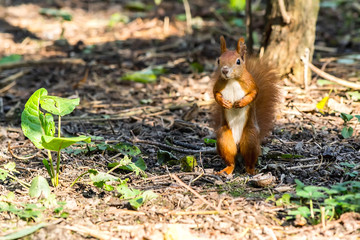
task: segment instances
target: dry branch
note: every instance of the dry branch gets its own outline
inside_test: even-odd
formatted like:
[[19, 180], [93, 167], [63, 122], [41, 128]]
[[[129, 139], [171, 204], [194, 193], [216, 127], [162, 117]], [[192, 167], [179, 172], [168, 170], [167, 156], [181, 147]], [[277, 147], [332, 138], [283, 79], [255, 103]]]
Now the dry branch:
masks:
[[60, 59], [48, 59], [34, 60], [22, 61], [11, 63], [4, 64], [0, 65], [0, 72], [4, 70], [19, 68], [24, 67], [30, 67], [46, 65], [68, 64], [85, 65], [86, 65], [86, 63], [83, 59], [75, 58], [62, 58]]
[[[332, 82], [334, 82], [340, 85], [357, 90], [359, 90], [360, 88], [360, 84], [359, 84], [341, 79], [331, 75], [321, 70], [309, 62], [308, 65], [312, 71], [313, 71], [320, 76]], [[305, 59], [302, 56], [301, 60], [304, 62]]]
[[89, 228], [84, 226], [78, 225], [74, 225], [76, 226], [61, 226], [61, 228], [62, 228], [76, 232], [80, 233], [84, 235], [88, 235], [101, 240], [118, 240], [119, 238], [114, 237], [110, 235], [110, 232], [106, 232], [94, 229]]
[[203, 197], [197, 192], [194, 189], [187, 185], [182, 181], [174, 174], [170, 174], [170, 175], [175, 181], [188, 190], [196, 196], [207, 205], [217, 211], [218, 213], [226, 218], [231, 221], [237, 224], [238, 224], [238, 221], [237, 221], [233, 218], [227, 215], [223, 214], [222, 215], [222, 211], [219, 207], [215, 206]]
[[124, 138], [128, 141], [132, 142], [133, 143], [139, 143], [157, 146], [165, 149], [187, 154], [190, 153], [216, 153], [216, 149], [214, 148], [209, 148], [196, 150], [190, 149], [181, 148], [168, 145], [161, 143], [148, 140], [132, 139], [125, 136]]

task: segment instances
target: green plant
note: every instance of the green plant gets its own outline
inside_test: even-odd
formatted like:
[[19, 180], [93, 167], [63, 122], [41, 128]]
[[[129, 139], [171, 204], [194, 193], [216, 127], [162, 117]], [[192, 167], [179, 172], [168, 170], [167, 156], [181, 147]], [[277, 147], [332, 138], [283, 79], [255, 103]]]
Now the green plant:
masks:
[[353, 133], [354, 129], [350, 126], [348, 126], [348, 122], [354, 118], [354, 116], [356, 117], [359, 123], [360, 121], [360, 115], [353, 115], [344, 113], [341, 113], [340, 116], [343, 120], [344, 122], [343, 124], [344, 126], [341, 133], [342, 135], [345, 139], [351, 137]]
[[358, 176], [359, 172], [356, 170], [353, 169], [357, 166], [354, 163], [342, 162], [340, 164], [343, 168], [345, 171], [345, 175], [347, 175], [352, 178], [356, 178], [354, 177]]
[[[69, 99], [53, 96], [47, 96], [47, 89], [41, 88], [32, 95], [27, 102], [21, 117], [21, 125], [24, 135], [29, 138], [36, 147], [40, 149], [47, 149], [49, 162], [47, 159], [43, 159], [43, 163], [49, 173], [53, 186], [57, 187], [59, 183], [60, 165], [61, 150], [75, 143], [82, 141], [89, 143], [91, 141], [90, 137], [83, 136], [66, 138], [61, 137], [61, 117], [71, 113], [79, 103], [79, 99]], [[56, 173], [54, 169], [51, 151], [57, 152]], [[58, 115], [58, 128], [57, 137], [55, 137], [55, 122], [52, 114]], [[40, 110], [40, 106], [48, 112], [45, 114]]]
[[0, 180], [4, 181], [4, 180], [8, 177], [16, 181], [24, 187], [28, 189], [30, 186], [31, 185], [21, 180], [16, 177], [15, 177], [14, 173], [18, 172], [15, 170], [16, 166], [15, 162], [10, 162], [4, 165], [3, 164], [3, 168], [0, 168]]
[[116, 190], [120, 194], [120, 198], [129, 202], [129, 203], [135, 210], [148, 201], [157, 197], [157, 194], [149, 190], [147, 191], [143, 191], [136, 189], [130, 188], [127, 183], [128, 179], [123, 180], [110, 174], [111, 170], [107, 173], [103, 172], [100, 172], [95, 169], [90, 169], [78, 177], [71, 186], [72, 186], [82, 177], [87, 174], [89, 174], [90, 179], [94, 186], [95, 186], [106, 191], [111, 191]]
[[[291, 207], [288, 213], [289, 214], [288, 219], [293, 219], [296, 215], [300, 215], [308, 220], [310, 223], [315, 224], [319, 223], [322, 218], [329, 221], [340, 216], [343, 213], [350, 211], [360, 211], [360, 182], [356, 181], [349, 181], [333, 185], [330, 188], [314, 186], [305, 186], [301, 181], [296, 179], [296, 194], [290, 196], [288, 193], [284, 194], [282, 198], [278, 199], [275, 203], [282, 205]], [[296, 204], [294, 208], [294, 204]]]

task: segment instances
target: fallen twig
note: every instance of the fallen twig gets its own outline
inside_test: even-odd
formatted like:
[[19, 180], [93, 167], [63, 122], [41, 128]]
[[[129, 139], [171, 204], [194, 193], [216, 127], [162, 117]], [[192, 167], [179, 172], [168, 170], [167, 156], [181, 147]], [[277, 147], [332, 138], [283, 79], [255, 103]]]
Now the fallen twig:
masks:
[[44, 65], [63, 64], [69, 64], [85, 65], [86, 63], [83, 59], [75, 58], [62, 58], [58, 59], [47, 59], [35, 60], [21, 61], [12, 63], [8, 63], [0, 65], [0, 71], [17, 68], [26, 67], [40, 66]]
[[126, 136], [124, 136], [125, 139], [133, 143], [140, 143], [157, 146], [165, 149], [174, 151], [182, 153], [216, 153], [216, 149], [214, 148], [198, 149], [200, 150], [186, 149], [168, 145], [161, 143], [148, 140], [132, 139]]
[[317, 167], [323, 165], [323, 163], [320, 163], [316, 164], [305, 165], [290, 167], [286, 168], [287, 170], [291, 170], [304, 168], [308, 168]]
[[229, 220], [237, 224], [238, 224], [238, 221], [237, 221], [233, 218], [227, 215], [221, 213], [222, 211], [219, 207], [215, 206], [203, 197], [197, 192], [194, 189], [187, 185], [183, 182], [174, 174], [169, 174], [175, 181], [188, 190], [196, 196], [207, 205], [212, 208], [214, 209], [220, 214]]
[[[360, 84], [341, 79], [331, 75], [321, 70], [309, 62], [308, 65], [312, 71], [313, 71], [317, 74], [325, 79], [343, 86], [357, 90], [359, 90], [360, 88]], [[301, 59], [304, 63], [304, 59], [306, 61], [303, 56]]]
[[[8, 150], [12, 156], [13, 157], [21, 160], [25, 160], [33, 158], [37, 156], [41, 151], [42, 150], [40, 150], [34, 154], [30, 156], [26, 157], [22, 157], [18, 156], [15, 154], [14, 154], [12, 150], [15, 147], [11, 147], [11, 143], [9, 141], [8, 144]], [[25, 147], [23, 146], [17, 146], [20, 147]]]
[[121, 239], [111, 236], [109, 232], [99, 231], [100, 230], [92, 229], [84, 226], [78, 225], [74, 225], [76, 226], [60, 226], [61, 228], [73, 231], [78, 232], [82, 234], [90, 235], [91, 236], [97, 238], [101, 240], [119, 240]]
[[[159, 106], [154, 106], [138, 107], [130, 109], [126, 109], [116, 114], [112, 115], [108, 118], [82, 117], [84, 116], [76, 117], [66, 117], [62, 118], [62, 121], [73, 121], [77, 120], [86, 121], [95, 121], [93, 122], [99, 121], [120, 120], [128, 118], [132, 116], [143, 114], [153, 114], [160, 111], [169, 110], [174, 110], [192, 106], [195, 103], [193, 102], [189, 103], [185, 103], [175, 104], [171, 103], [161, 107]], [[211, 100], [207, 101], [202, 101], [194, 102], [199, 106], [204, 106], [211, 105], [214, 101], [215, 100]]]
[[6, 84], [11, 82], [23, 76], [29, 72], [29, 70], [27, 69], [25, 70], [23, 70], [9, 76], [1, 80], [0, 83], [2, 85], [6, 85]]
[[0, 89], [0, 94], [1, 94], [8, 91], [10, 89], [17, 84], [16, 83], [15, 81], [13, 82], [12, 82], [6, 86]]
[[231, 212], [228, 210], [222, 210], [220, 211], [214, 210], [212, 211], [173, 211], [166, 213], [169, 215], [205, 215], [222, 214], [226, 214]]

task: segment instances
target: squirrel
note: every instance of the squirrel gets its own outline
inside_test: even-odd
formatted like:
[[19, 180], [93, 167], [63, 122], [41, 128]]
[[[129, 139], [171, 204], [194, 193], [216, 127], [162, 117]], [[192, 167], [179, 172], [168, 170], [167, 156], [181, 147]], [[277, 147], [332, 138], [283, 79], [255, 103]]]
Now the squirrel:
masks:
[[217, 126], [217, 151], [225, 162], [226, 167], [217, 174], [227, 173], [229, 176], [234, 171], [235, 165], [235, 161], [238, 157], [242, 158], [247, 173], [255, 175], [255, 166], [261, 151], [260, 144], [263, 139], [271, 130], [275, 121], [276, 106], [279, 101], [280, 91], [278, 85], [279, 77], [274, 68], [264, 60], [264, 57], [260, 59], [246, 56], [246, 46], [243, 37], [238, 40], [236, 50], [227, 50], [224, 36], [220, 36], [220, 43], [221, 55], [217, 61], [218, 66], [214, 75], [215, 83], [213, 88], [213, 92], [216, 103], [216, 108], [214, 112], [214, 119]]

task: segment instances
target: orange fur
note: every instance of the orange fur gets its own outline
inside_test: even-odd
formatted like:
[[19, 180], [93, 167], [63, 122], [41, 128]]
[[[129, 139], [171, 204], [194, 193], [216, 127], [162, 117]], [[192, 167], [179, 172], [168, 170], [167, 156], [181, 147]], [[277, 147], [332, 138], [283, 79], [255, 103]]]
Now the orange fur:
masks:
[[[263, 139], [271, 130], [273, 126], [275, 117], [276, 106], [279, 101], [279, 92], [278, 83], [279, 77], [274, 69], [267, 63], [266, 59], [258, 59], [246, 56], [246, 47], [242, 38], [239, 39], [236, 51], [231, 51], [227, 50], [225, 40], [221, 37], [221, 55], [219, 59], [219, 66], [214, 75], [216, 81], [213, 90], [214, 96], [217, 103], [214, 110], [214, 118], [217, 131], [217, 149], [219, 154], [223, 159], [227, 167], [218, 173], [225, 173], [230, 174], [234, 171], [236, 157], [240, 154], [243, 160], [246, 171], [251, 174], [255, 174], [255, 167], [261, 151], [260, 144]], [[243, 108], [249, 106], [246, 111], [246, 117], [240, 140], [237, 146], [234, 140], [233, 134], [225, 115], [225, 109], [238, 108]], [[222, 96], [222, 91], [226, 88], [228, 81], [236, 80], [240, 85], [244, 95], [242, 98], [232, 103], [226, 100], [226, 96]], [[238, 58], [242, 64], [237, 64]]]
[[237, 154], [237, 147], [234, 141], [233, 136], [231, 131], [227, 125], [222, 125], [217, 132], [217, 149], [219, 153], [223, 158], [227, 166], [227, 167], [220, 172], [220, 173], [225, 172], [228, 174], [232, 173], [235, 167], [235, 163], [234, 160]]

